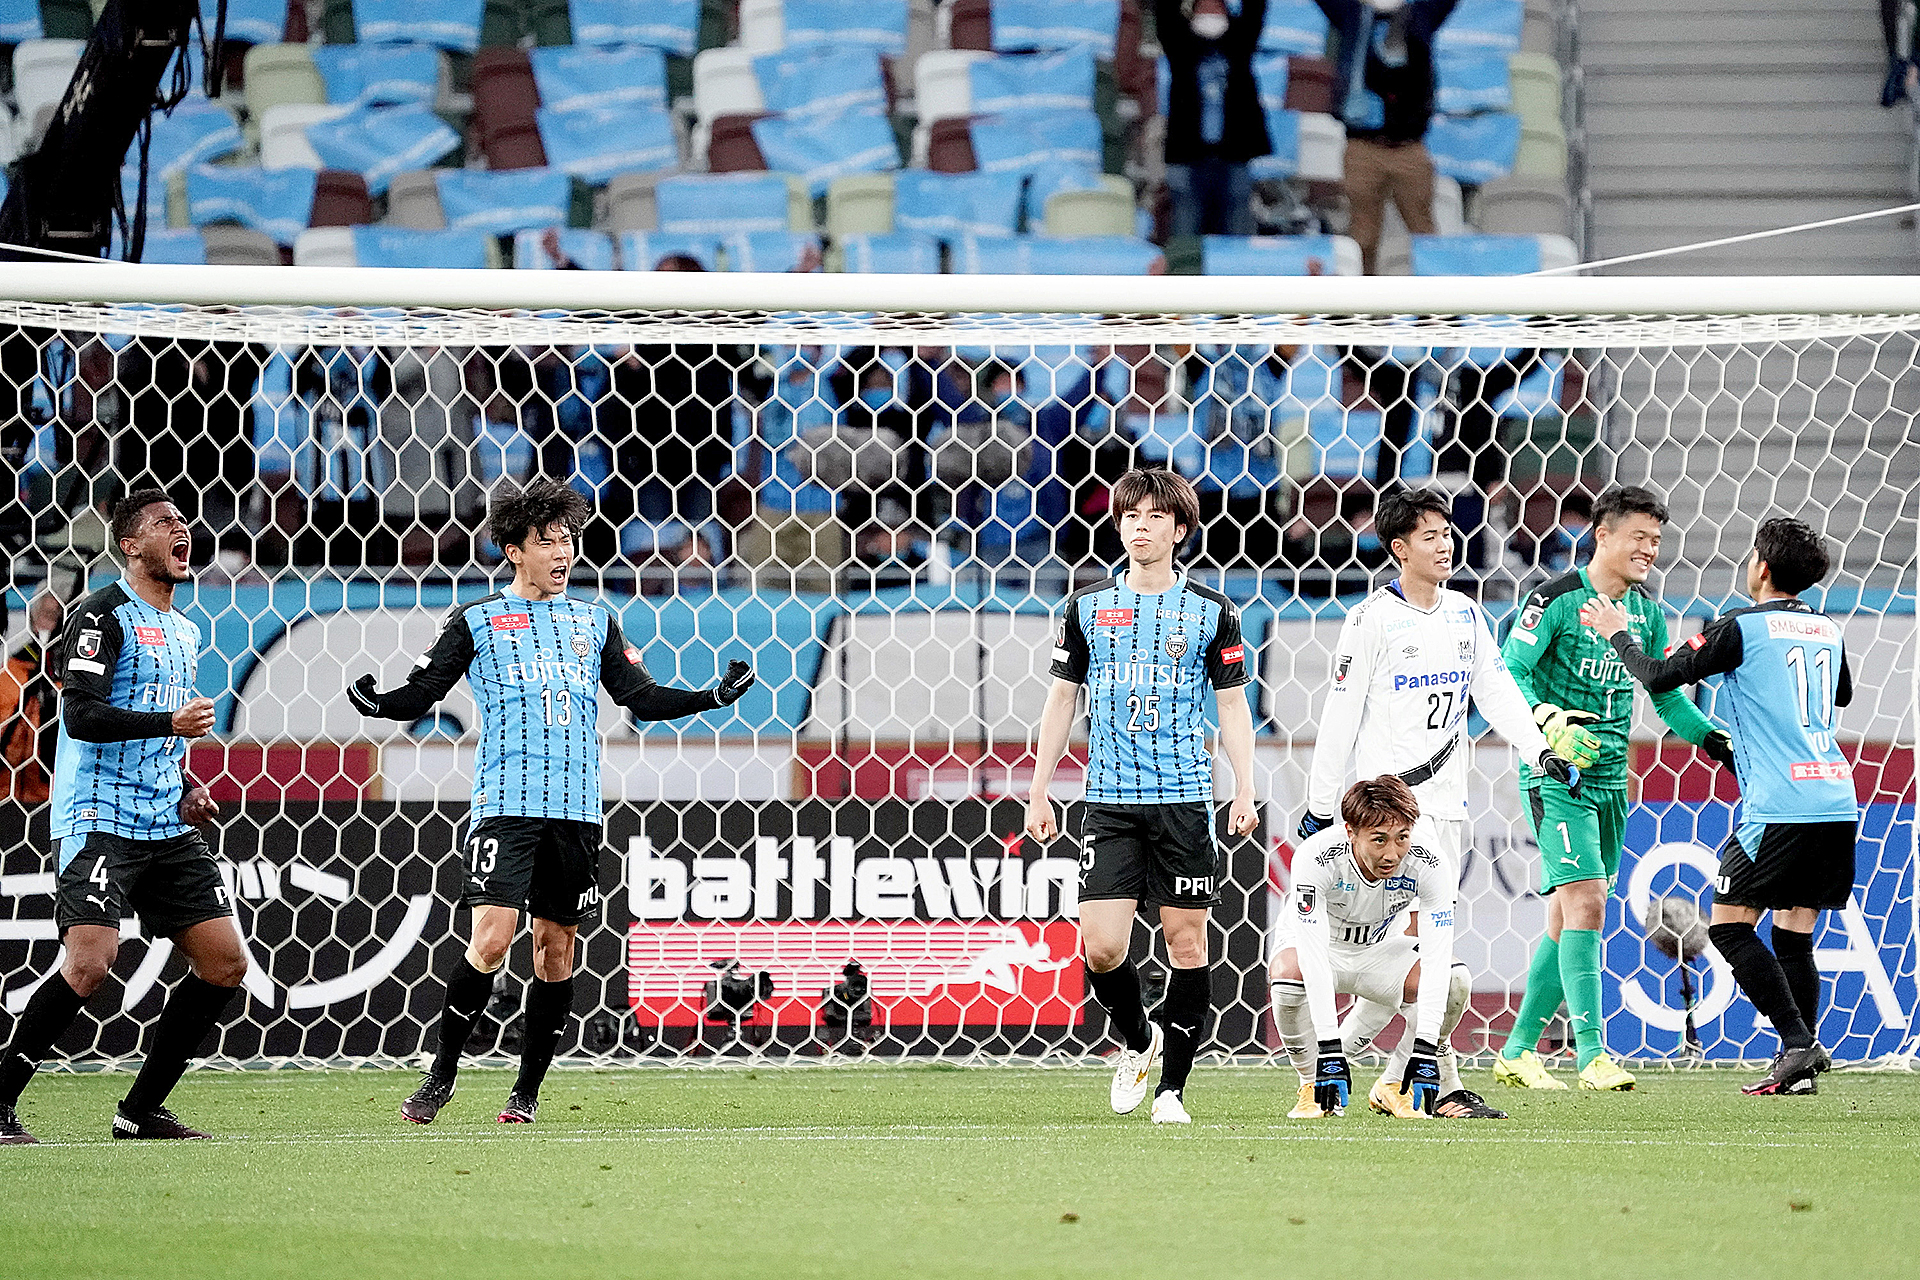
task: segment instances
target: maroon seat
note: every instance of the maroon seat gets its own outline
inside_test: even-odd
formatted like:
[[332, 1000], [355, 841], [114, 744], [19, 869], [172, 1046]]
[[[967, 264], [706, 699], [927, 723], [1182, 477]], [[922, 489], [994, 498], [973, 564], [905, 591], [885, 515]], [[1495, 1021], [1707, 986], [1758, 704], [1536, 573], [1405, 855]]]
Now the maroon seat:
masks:
[[348, 170], [321, 170], [316, 177], [314, 198], [309, 219], [309, 227], [328, 227], [370, 225], [374, 221], [372, 201], [366, 182], [360, 174]]
[[955, 49], [992, 50], [990, 0], [949, 0], [952, 15], [948, 47]]
[[754, 121], [762, 117], [758, 114], [720, 115], [711, 121], [708, 148], [708, 169], [712, 172], [764, 171], [768, 168], [751, 130]]
[[1335, 68], [1328, 59], [1315, 57], [1291, 56], [1288, 60], [1287, 86], [1284, 105], [1287, 109], [1302, 112], [1325, 114], [1334, 114], [1334, 83]]
[[540, 98], [527, 53], [517, 48], [482, 48], [475, 56], [473, 74], [473, 130], [481, 152], [493, 169], [512, 169], [543, 166], [547, 160], [535, 121]]
[[931, 126], [928, 153], [928, 169], [941, 172], [970, 172], [978, 168], [970, 133], [970, 121], [965, 118], [947, 118], [934, 121]]
[[1156, 102], [1157, 80], [1155, 62], [1142, 54], [1142, 16], [1136, 0], [1122, 0], [1119, 12], [1115, 56], [1115, 80], [1118, 93], [1135, 97], [1144, 108], [1150, 108]]

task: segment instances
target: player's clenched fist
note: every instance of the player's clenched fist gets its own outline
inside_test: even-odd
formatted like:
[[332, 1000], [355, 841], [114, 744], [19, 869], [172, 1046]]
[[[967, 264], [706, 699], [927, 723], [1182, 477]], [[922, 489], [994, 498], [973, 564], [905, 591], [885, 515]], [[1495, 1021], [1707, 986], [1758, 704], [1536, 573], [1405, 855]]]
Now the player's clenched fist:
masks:
[[1250, 834], [1256, 829], [1258, 821], [1255, 803], [1251, 797], [1244, 796], [1235, 798], [1229, 810], [1229, 831], [1236, 836], [1244, 836]]
[[180, 737], [196, 738], [207, 735], [211, 731], [214, 721], [214, 702], [205, 697], [196, 697], [171, 714], [171, 725], [173, 734]]
[[1027, 808], [1025, 831], [1029, 837], [1042, 844], [1049, 842], [1059, 833], [1050, 797], [1043, 795], [1030, 798]]
[[183, 796], [178, 808], [181, 820], [191, 825], [198, 825], [219, 816], [220, 808], [212, 798], [209, 789], [205, 787], [194, 787]]

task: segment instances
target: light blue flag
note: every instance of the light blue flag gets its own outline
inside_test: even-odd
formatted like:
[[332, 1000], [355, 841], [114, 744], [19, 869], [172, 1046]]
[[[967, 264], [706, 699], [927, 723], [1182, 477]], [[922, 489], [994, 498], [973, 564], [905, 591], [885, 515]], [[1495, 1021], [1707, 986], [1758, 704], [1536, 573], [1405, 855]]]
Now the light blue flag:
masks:
[[740, 173], [682, 175], [662, 180], [655, 189], [659, 231], [718, 237], [739, 233], [788, 231], [790, 224], [790, 190], [784, 174], [744, 171]]
[[621, 267], [630, 271], [652, 271], [663, 258], [676, 255], [689, 257], [700, 263], [704, 271], [718, 270], [718, 240], [708, 236], [659, 232], [632, 231], [624, 233], [619, 238]]
[[0, 0], [0, 43], [14, 44], [19, 42], [44, 38], [38, 0]]
[[1333, 236], [1328, 235], [1248, 237], [1208, 235], [1202, 238], [1203, 275], [1307, 276], [1314, 274], [1332, 275], [1336, 273], [1338, 255]]
[[1541, 268], [1539, 243], [1534, 237], [1519, 235], [1477, 235], [1443, 236], [1416, 235], [1412, 237], [1412, 273], [1417, 276], [1511, 276], [1531, 273]]
[[1248, 164], [1249, 172], [1256, 178], [1287, 178], [1297, 172], [1299, 165], [1300, 113], [1283, 109], [1265, 111], [1270, 144], [1269, 154], [1251, 159]]
[[336, 119], [306, 126], [304, 133], [325, 167], [361, 173], [372, 195], [384, 194], [395, 173], [428, 167], [461, 144], [459, 136], [443, 120], [422, 105], [386, 107], [360, 107]]
[[562, 227], [566, 224], [571, 200], [571, 182], [567, 175], [549, 167], [518, 170], [487, 171], [459, 169], [434, 170], [436, 187], [448, 227], [504, 235], [530, 228]]
[[[558, 228], [561, 253], [583, 270], [614, 271], [614, 250], [612, 240], [606, 233], [580, 228]], [[518, 269], [555, 270], [560, 265], [549, 256], [543, 243], [546, 237], [545, 230], [521, 230], [515, 235], [513, 266]]]
[[618, 173], [667, 169], [678, 163], [678, 146], [669, 114], [660, 108], [624, 107], [556, 112], [543, 107], [537, 112], [537, 122], [549, 165], [597, 186]]
[[360, 266], [481, 269], [490, 266], [487, 250], [490, 237], [478, 231], [422, 230], [384, 226], [351, 227], [357, 262]]
[[805, 122], [795, 122], [776, 115], [754, 120], [750, 129], [770, 170], [801, 174], [813, 196], [823, 195], [834, 179], [848, 174], [897, 170], [901, 161], [892, 127], [885, 114], [854, 112]]
[[1092, 111], [1067, 111], [1063, 112], [1013, 113], [975, 119], [970, 128], [977, 166], [983, 171], [1033, 173], [1048, 167], [1070, 165], [1099, 170], [1104, 154], [1099, 120]]
[[1511, 173], [1516, 158], [1522, 130], [1520, 118], [1512, 114], [1489, 113], [1471, 117], [1435, 116], [1424, 141], [1437, 172], [1467, 184], [1482, 184]]
[[722, 243], [727, 271], [781, 273], [795, 271], [805, 262], [810, 250], [817, 256], [820, 248], [819, 238], [811, 233], [776, 230], [737, 234], [727, 237]]
[[700, 0], [568, 0], [574, 44], [644, 44], [689, 59], [697, 52]]
[[1452, 52], [1473, 48], [1511, 54], [1519, 51], [1524, 20], [1524, 0], [1461, 0], [1437, 33], [1434, 42], [1435, 52]]
[[189, 221], [197, 228], [215, 222], [233, 222], [268, 235], [278, 244], [290, 246], [310, 222], [317, 173], [303, 169], [271, 170], [225, 166], [197, 166], [187, 171], [186, 180]]
[[1435, 55], [1436, 110], [1451, 115], [1465, 115], [1483, 111], [1505, 111], [1512, 106], [1508, 55], [1495, 51], [1475, 49], [1440, 53]]
[[980, 114], [1026, 111], [1091, 110], [1094, 105], [1095, 61], [1090, 49], [1083, 46], [1054, 52], [994, 56], [972, 63], [969, 68], [972, 110]]
[[878, 53], [865, 46], [809, 45], [784, 49], [752, 59], [766, 109], [799, 123], [850, 112], [885, 112], [886, 98]]
[[895, 224], [898, 229], [950, 239], [962, 236], [1010, 236], [1019, 230], [1025, 176], [1015, 173], [966, 172], [950, 173], [911, 169], [902, 171], [896, 180]]
[[624, 106], [667, 107], [666, 56], [661, 50], [643, 45], [605, 46], [581, 45], [536, 48], [528, 52], [542, 107], [557, 111]]
[[343, 105], [388, 105], [407, 104], [431, 105], [437, 97], [440, 77], [440, 54], [434, 46], [423, 44], [312, 45], [311, 55], [325, 85], [328, 103]]
[[903, 232], [845, 237], [837, 241], [843, 257], [843, 269], [850, 273], [918, 274], [938, 274], [940, 270], [940, 244], [932, 236], [921, 233]]
[[1326, 53], [1329, 34], [1329, 23], [1314, 0], [1269, 0], [1259, 42], [1260, 50], [1277, 53], [1319, 57]]
[[1113, 60], [1115, 53], [1119, 20], [1119, 0], [994, 0], [991, 10], [992, 48], [1001, 51], [1028, 49], [1061, 49], [1087, 45], [1098, 59]]
[[897, 57], [905, 54], [908, 20], [907, 0], [784, 0], [785, 35], [787, 47], [821, 42], [841, 46], [859, 45], [869, 47], [878, 53]]
[[425, 43], [460, 52], [474, 53], [479, 45], [484, 0], [353, 0], [357, 40], [361, 43]]
[[[239, 127], [225, 108], [204, 98], [189, 98], [179, 103], [169, 115], [156, 111], [152, 116], [152, 135], [149, 158], [150, 173], [160, 177], [231, 154], [241, 149], [243, 141]], [[137, 167], [139, 162], [138, 139], [129, 147], [126, 162]]]

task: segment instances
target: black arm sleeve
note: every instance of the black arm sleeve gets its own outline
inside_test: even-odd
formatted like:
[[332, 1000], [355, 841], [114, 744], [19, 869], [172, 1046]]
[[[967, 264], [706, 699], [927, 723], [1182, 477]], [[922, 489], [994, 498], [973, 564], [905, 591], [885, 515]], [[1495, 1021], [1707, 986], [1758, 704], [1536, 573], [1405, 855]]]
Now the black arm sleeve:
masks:
[[1722, 618], [1711, 623], [1702, 633], [1683, 642], [1670, 658], [1656, 658], [1644, 652], [1628, 630], [1623, 630], [1610, 638], [1610, 642], [1631, 674], [1653, 694], [1659, 694], [1734, 670], [1743, 658], [1743, 647], [1739, 624], [1736, 619]]
[[1230, 605], [1222, 605], [1216, 633], [1205, 654], [1210, 681], [1216, 690], [1238, 687], [1247, 684], [1250, 678], [1245, 660], [1243, 639], [1238, 610]]
[[442, 699], [468, 670], [474, 654], [474, 642], [461, 605], [456, 607], [446, 620], [430, 651], [417, 661], [406, 682], [396, 690], [380, 695], [381, 716], [406, 723], [416, 720]]
[[1835, 707], [1846, 707], [1852, 702], [1853, 688], [1848, 659], [1843, 645], [1841, 651], [1840, 667], [1836, 685], [1834, 703]]
[[689, 690], [658, 685], [646, 669], [638, 649], [626, 642], [617, 618], [609, 615], [606, 634], [601, 653], [601, 682], [615, 702], [643, 721], [661, 721], [683, 718], [716, 708], [718, 704], [711, 690]]
[[117, 618], [109, 611], [88, 611], [76, 614], [67, 625], [62, 647], [66, 656], [66, 676], [62, 696], [62, 720], [69, 735], [79, 742], [104, 743], [166, 737], [173, 734], [170, 712], [140, 712], [112, 705], [110, 699], [114, 672], [125, 637]]
[[1077, 599], [1070, 597], [1065, 605], [1062, 617], [1056, 629], [1050, 674], [1057, 678], [1084, 685], [1087, 680], [1090, 652], [1084, 633], [1079, 622], [1079, 608]]

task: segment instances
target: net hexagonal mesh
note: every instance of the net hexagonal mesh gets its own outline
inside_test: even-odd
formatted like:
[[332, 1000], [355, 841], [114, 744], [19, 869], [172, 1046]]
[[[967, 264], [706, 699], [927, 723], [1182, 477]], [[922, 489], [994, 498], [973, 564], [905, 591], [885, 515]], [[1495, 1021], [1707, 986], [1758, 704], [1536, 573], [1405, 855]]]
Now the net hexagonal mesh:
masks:
[[[255, 968], [216, 1054], [223, 1061], [407, 1060], [431, 1044], [443, 975], [465, 945], [455, 912], [476, 720], [464, 685], [414, 725], [361, 719], [342, 692], [362, 672], [397, 684], [449, 610], [506, 582], [482, 520], [489, 490], [533, 473], [564, 477], [594, 500], [573, 591], [607, 601], [661, 683], [703, 687], [733, 657], [753, 661], [760, 684], [735, 706], [680, 722], [638, 725], [604, 700], [605, 921], [584, 931], [576, 1056], [613, 1062], [746, 1054], [793, 1062], [823, 1053], [1079, 1060], [1112, 1047], [1077, 960], [1077, 845], [1037, 846], [1019, 836], [1055, 616], [1067, 592], [1111, 575], [1122, 555], [1109, 515], [1110, 485], [1130, 465], [1168, 465], [1195, 480], [1203, 510], [1183, 566], [1239, 604], [1255, 677], [1260, 832], [1227, 844], [1231, 882], [1214, 928], [1214, 1054], [1270, 1055], [1264, 925], [1282, 897], [1335, 635], [1347, 610], [1392, 574], [1370, 515], [1387, 483], [1432, 484], [1452, 496], [1460, 580], [1500, 630], [1525, 592], [1585, 556], [1592, 499], [1609, 482], [1647, 483], [1673, 507], [1654, 588], [1679, 639], [1732, 603], [1758, 520], [1793, 513], [1823, 529], [1838, 569], [1813, 598], [1842, 623], [1858, 692], [1839, 720], [1863, 801], [1855, 905], [1822, 923], [1823, 1039], [1844, 1060], [1911, 1054], [1916, 968], [1913, 810], [1915, 509], [1920, 316], [1125, 316], [150, 307], [0, 303], [0, 408], [12, 484], [0, 528], [13, 552], [5, 746], [12, 791], [0, 901], [0, 992], [11, 1015], [58, 958], [45, 799], [56, 698], [41, 655], [61, 605], [118, 574], [104, 519], [113, 497], [149, 481], [165, 487], [194, 520], [196, 579], [180, 600], [205, 637], [198, 687], [218, 702], [217, 732], [193, 746], [190, 769], [226, 807], [214, 840]], [[1682, 966], [1647, 934], [1650, 904], [1701, 905], [1732, 816], [1733, 785], [1641, 704], [1626, 855], [1605, 935], [1607, 1042], [1629, 1059], [1686, 1054]], [[1476, 993], [1455, 1045], [1477, 1053], [1509, 1023], [1545, 913], [1509, 750], [1477, 720], [1459, 945]], [[114, 1063], [133, 1053], [180, 962], [129, 918], [118, 975], [59, 1047], [70, 1059]], [[1692, 1019], [1707, 1057], [1762, 1057], [1773, 1041], [1710, 948], [1691, 962]], [[471, 1050], [512, 1050], [527, 966], [524, 936]], [[1054, 790], [1078, 800], [1084, 725]], [[1140, 927], [1150, 1001], [1166, 969]]]

